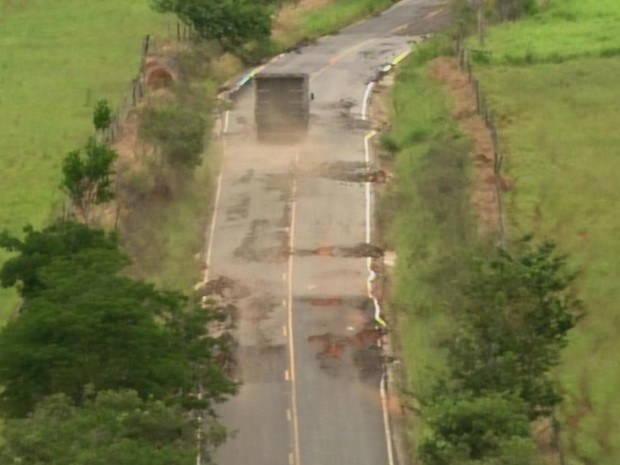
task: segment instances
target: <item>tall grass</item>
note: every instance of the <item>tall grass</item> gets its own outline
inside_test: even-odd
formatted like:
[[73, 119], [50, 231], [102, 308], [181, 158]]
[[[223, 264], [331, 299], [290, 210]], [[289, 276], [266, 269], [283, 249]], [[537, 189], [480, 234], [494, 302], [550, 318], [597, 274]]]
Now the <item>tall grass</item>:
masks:
[[478, 73], [497, 113], [503, 145], [507, 151], [508, 170], [517, 187], [507, 198], [508, 215], [515, 233], [532, 230], [555, 240], [582, 271], [578, 282], [580, 294], [586, 305], [587, 316], [572, 333], [557, 375], [566, 399], [560, 410], [566, 447], [573, 463], [596, 463], [600, 465], [614, 465], [620, 463], [620, 403], [616, 394], [620, 388], [620, 372], [615, 354], [620, 353], [620, 339], [616, 336], [620, 330], [620, 268], [617, 258], [620, 254], [618, 206], [620, 202], [620, 106], [610, 103], [620, 101], [620, 57], [608, 58], [584, 58], [561, 64], [548, 64], [528, 67], [484, 66]]

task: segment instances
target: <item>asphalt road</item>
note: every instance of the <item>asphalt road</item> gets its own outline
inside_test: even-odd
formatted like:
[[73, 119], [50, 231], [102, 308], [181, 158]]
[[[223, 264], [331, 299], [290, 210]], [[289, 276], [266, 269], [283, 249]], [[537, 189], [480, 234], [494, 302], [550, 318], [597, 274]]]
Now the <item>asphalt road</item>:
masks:
[[311, 89], [314, 95], [307, 141], [292, 145], [258, 144], [253, 123], [253, 90], [250, 84], [240, 94], [226, 121], [225, 148], [212, 229], [209, 235], [208, 269], [210, 279], [225, 277], [224, 296], [234, 307], [235, 336], [239, 345], [235, 354], [234, 375], [242, 384], [239, 395], [218, 409], [224, 423], [237, 433], [217, 453], [216, 462], [221, 465], [390, 465], [390, 447], [379, 388], [383, 372], [382, 354], [377, 345], [380, 335], [373, 320], [374, 308], [367, 294], [368, 262], [360, 247], [369, 237], [368, 212], [373, 206], [361, 174], [373, 166], [365, 164], [365, 139], [370, 127], [362, 118], [363, 100], [368, 82], [375, 77], [380, 67], [411, 47], [413, 35], [428, 33], [438, 4], [431, 0], [405, 0], [381, 15], [284, 56], [267, 66], [267, 72], [305, 72], [311, 74]]

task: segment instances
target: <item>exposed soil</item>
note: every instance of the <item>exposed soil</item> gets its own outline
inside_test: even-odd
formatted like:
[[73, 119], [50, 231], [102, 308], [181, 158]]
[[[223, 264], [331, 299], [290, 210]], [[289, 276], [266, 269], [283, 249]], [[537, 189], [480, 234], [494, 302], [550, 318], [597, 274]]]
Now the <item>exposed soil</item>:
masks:
[[[470, 137], [473, 144], [473, 171], [474, 175], [471, 196], [471, 200], [479, 218], [478, 229], [481, 234], [497, 231], [498, 225], [499, 211], [496, 184], [496, 176], [494, 170], [494, 152], [491, 134], [484, 121], [476, 112], [476, 98], [467, 75], [460, 70], [457, 60], [452, 58], [443, 57], [435, 60], [432, 67], [433, 73], [445, 86], [456, 102], [452, 112], [453, 116]], [[500, 182], [507, 187], [512, 184], [507, 178]]]

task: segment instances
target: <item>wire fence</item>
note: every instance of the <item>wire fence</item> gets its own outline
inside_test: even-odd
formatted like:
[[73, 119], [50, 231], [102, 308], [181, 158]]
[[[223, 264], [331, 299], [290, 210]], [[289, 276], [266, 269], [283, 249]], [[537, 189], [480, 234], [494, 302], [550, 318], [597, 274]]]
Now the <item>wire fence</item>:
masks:
[[109, 144], [113, 144], [118, 139], [121, 129], [127, 118], [131, 110], [135, 108], [144, 96], [145, 90], [145, 82], [146, 58], [151, 48], [152, 37], [148, 34], [143, 40], [141, 48], [141, 55], [139, 71], [137, 76], [131, 80], [129, 88], [124, 97], [121, 103], [112, 116], [110, 125], [105, 129], [100, 132], [99, 136], [102, 142]]
[[[494, 116], [489, 106], [486, 98], [480, 87], [480, 83], [475, 77], [472, 71], [471, 59], [472, 53], [465, 45], [464, 36], [460, 36], [455, 43], [454, 50], [461, 70], [467, 74], [476, 100], [476, 109], [477, 113], [483, 120], [490, 134], [493, 148], [494, 174], [494, 185], [496, 193], [498, 212], [498, 226], [501, 244], [505, 246], [507, 239], [507, 232], [502, 194], [502, 175], [503, 155], [500, 150], [496, 124]], [[476, 53], [485, 53], [478, 50]]]
[[146, 35], [142, 41], [140, 62], [139, 69], [137, 76], [131, 80], [129, 87], [121, 103], [112, 116], [110, 126], [104, 130], [99, 134], [100, 140], [108, 144], [112, 144], [117, 141], [121, 130], [129, 114], [141, 101], [145, 94], [147, 66], [147, 57], [151, 54], [156, 53], [164, 47], [166, 43], [174, 42], [181, 43], [191, 42], [196, 40], [198, 36], [194, 29], [191, 25], [176, 21], [175, 23], [168, 23], [167, 30], [167, 37], [157, 37], [150, 35]]
[[[489, 53], [481, 50], [470, 51], [465, 45], [464, 35], [460, 35], [456, 40], [454, 46], [454, 52], [462, 72], [466, 73], [475, 96], [477, 113], [484, 121], [486, 127], [489, 131], [492, 141], [494, 164], [494, 181], [498, 210], [498, 225], [501, 244], [505, 247], [507, 240], [507, 233], [501, 181], [502, 177], [503, 155], [500, 149], [495, 119], [484, 94], [480, 87], [480, 81], [474, 76], [471, 63], [472, 53], [480, 54]], [[566, 465], [566, 459], [561, 437], [561, 425], [553, 415], [548, 424], [552, 431], [549, 447], [553, 450], [554, 462], [559, 465]]]

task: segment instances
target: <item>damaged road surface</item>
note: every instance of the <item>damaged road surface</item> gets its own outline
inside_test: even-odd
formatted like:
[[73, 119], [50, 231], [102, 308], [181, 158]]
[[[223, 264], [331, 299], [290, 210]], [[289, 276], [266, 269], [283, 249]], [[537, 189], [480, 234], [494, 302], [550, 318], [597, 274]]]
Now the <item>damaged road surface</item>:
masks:
[[216, 453], [216, 464], [230, 465], [393, 465], [380, 391], [385, 356], [379, 348], [386, 332], [374, 323], [374, 307], [368, 297], [368, 260], [381, 258], [384, 252], [369, 241], [367, 220], [373, 207], [368, 195], [370, 183], [382, 183], [385, 176], [373, 162], [366, 164], [365, 137], [370, 127], [362, 116], [367, 85], [384, 65], [411, 48], [417, 26], [428, 32], [429, 22], [443, 17], [432, 13], [438, 4], [430, 0], [404, 0], [383, 14], [272, 61], [264, 71], [271, 73], [308, 73], [314, 100], [311, 106], [307, 139], [293, 144], [258, 142], [254, 125], [254, 93], [251, 83], [235, 96], [234, 108], [225, 119], [224, 155], [212, 230], [209, 235], [209, 281], [203, 293], [225, 301], [234, 311], [235, 349], [232, 376], [241, 383], [239, 395], [217, 408], [224, 424], [236, 433]]

